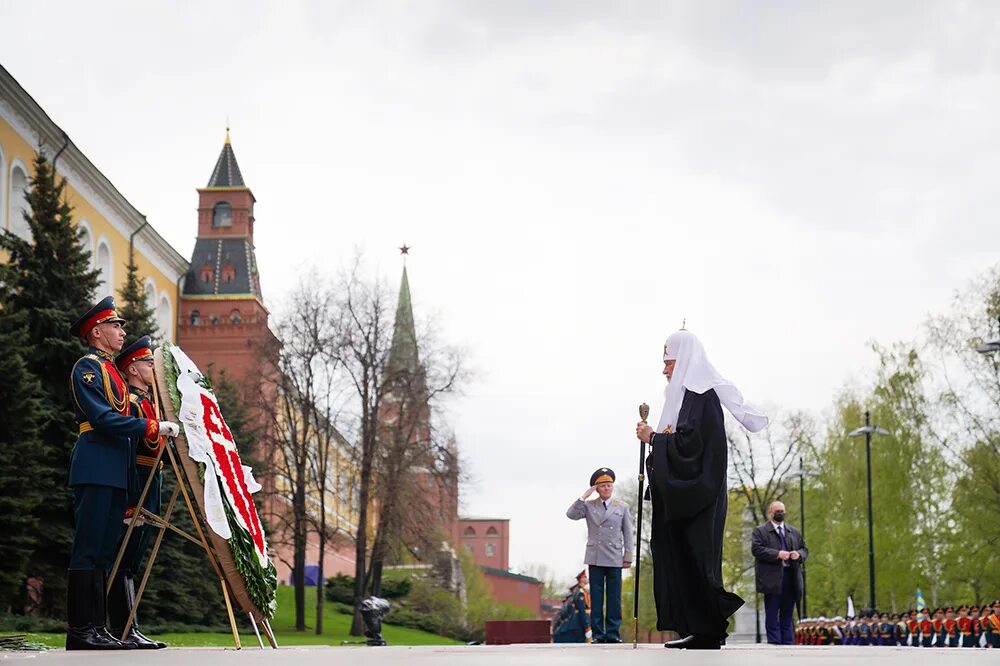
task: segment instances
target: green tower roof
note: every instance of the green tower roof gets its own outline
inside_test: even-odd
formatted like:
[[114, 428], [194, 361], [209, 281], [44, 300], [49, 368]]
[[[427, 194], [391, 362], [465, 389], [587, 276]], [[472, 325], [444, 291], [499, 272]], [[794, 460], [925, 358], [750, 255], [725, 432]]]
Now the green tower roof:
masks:
[[420, 367], [415, 328], [407, 271], [404, 264], [400, 287], [391, 348], [389, 359], [389, 367], [395, 369], [403, 369], [416, 372]]

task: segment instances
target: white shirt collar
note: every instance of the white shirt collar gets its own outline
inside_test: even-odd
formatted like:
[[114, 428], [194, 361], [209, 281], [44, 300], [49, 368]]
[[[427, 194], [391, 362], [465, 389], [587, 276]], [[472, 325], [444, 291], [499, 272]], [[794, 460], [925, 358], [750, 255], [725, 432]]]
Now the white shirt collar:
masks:
[[779, 523], [772, 520], [773, 521], [771, 521], [777, 531], [784, 526], [784, 523]]

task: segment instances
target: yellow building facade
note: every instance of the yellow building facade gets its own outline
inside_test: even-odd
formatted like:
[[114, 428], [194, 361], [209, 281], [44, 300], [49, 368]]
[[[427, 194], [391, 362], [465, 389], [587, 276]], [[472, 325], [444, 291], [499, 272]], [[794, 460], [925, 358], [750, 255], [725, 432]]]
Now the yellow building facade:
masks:
[[80, 230], [81, 243], [90, 251], [92, 266], [101, 272], [101, 283], [95, 296], [95, 301], [107, 295], [116, 295], [124, 284], [131, 240], [140, 275], [144, 278], [147, 303], [156, 311], [161, 338], [176, 342], [179, 286], [188, 269], [188, 261], [175, 250], [77, 147], [66, 134], [4, 68], [0, 66], [0, 228], [27, 238], [30, 232], [21, 214], [27, 207], [23, 191], [30, 186], [33, 163], [40, 146], [51, 160], [58, 152], [57, 173], [67, 180], [66, 196], [73, 211], [73, 220]]

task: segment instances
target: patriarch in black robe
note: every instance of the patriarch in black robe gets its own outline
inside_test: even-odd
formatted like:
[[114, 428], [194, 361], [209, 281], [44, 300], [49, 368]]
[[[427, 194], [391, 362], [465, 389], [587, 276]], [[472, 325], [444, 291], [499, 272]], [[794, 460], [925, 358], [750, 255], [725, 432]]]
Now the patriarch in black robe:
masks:
[[681, 639], [667, 643], [667, 647], [698, 649], [718, 649], [727, 636], [728, 619], [745, 601], [722, 586], [722, 543], [728, 503], [726, 478], [728, 457], [723, 406], [751, 433], [763, 429], [769, 421], [765, 415], [744, 401], [740, 391], [713, 368], [698, 337], [684, 329], [671, 335], [664, 346], [664, 373], [669, 382], [657, 432], [644, 423], [637, 424], [637, 437], [651, 445], [646, 464], [652, 508], [651, 548], [653, 559], [653, 581], [658, 630], [675, 631]]

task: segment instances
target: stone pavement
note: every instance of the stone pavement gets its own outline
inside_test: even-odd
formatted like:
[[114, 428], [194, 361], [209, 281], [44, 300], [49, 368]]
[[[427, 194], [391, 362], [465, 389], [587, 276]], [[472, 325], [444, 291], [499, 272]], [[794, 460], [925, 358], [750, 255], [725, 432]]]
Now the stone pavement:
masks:
[[777, 648], [760, 645], [729, 646], [719, 651], [673, 651], [658, 645], [641, 645], [636, 651], [629, 645], [517, 645], [512, 646], [387, 647], [379, 648], [353, 647], [298, 647], [275, 650], [254, 647], [241, 650], [214, 648], [177, 648], [158, 651], [128, 652], [86, 652], [0, 653], [0, 663], [12, 666], [92, 666], [136, 665], [227, 666], [231, 665], [310, 666], [497, 666], [511, 664], [522, 666], [616, 666], [665, 664], [708, 666], [926, 666], [1000, 664], [1000, 651], [977, 649], [938, 649], [871, 647], [797, 647]]

